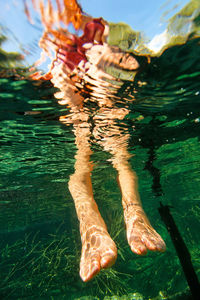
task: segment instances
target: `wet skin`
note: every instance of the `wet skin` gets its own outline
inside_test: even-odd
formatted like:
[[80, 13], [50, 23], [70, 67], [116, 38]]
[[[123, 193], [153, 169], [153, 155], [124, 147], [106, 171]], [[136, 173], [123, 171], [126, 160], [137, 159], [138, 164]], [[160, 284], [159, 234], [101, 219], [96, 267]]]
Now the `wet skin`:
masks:
[[[76, 138], [76, 145], [78, 149], [75, 158], [75, 173], [70, 177], [69, 184], [69, 189], [74, 200], [78, 218], [80, 223], [80, 230], [82, 245], [82, 251], [80, 265], [80, 275], [83, 281], [87, 281], [93, 278], [101, 269], [109, 267], [115, 263], [117, 256], [117, 249], [108, 232], [105, 224], [100, 214], [96, 203], [93, 196], [91, 177], [91, 173], [93, 168], [90, 158], [91, 153], [89, 140], [90, 134], [90, 130], [87, 126], [87, 121], [74, 125], [74, 131]], [[113, 167], [117, 170], [118, 174], [117, 180], [121, 190], [122, 198], [122, 204], [124, 211], [124, 218], [126, 226], [127, 239], [131, 249], [134, 253], [141, 255], [145, 255], [148, 250], [155, 251], [165, 251], [165, 244], [161, 237], [152, 227], [142, 207], [138, 192], [137, 179], [136, 173], [132, 170], [128, 162], [130, 156], [127, 151], [126, 142], [130, 136], [120, 136], [120, 132], [116, 132], [117, 128], [114, 129], [115, 135], [108, 129], [109, 136], [105, 136], [97, 142], [103, 147], [105, 151], [110, 151], [113, 157], [112, 160]], [[97, 137], [100, 126], [97, 121], [93, 135]], [[102, 112], [101, 114], [101, 122], [102, 120]]]
[[[59, 88], [61, 92], [57, 96], [60, 100], [60, 104], [67, 105], [70, 109], [71, 113], [67, 116], [61, 116], [60, 121], [67, 125], [73, 123], [77, 152], [75, 158], [75, 170], [74, 174], [70, 176], [69, 185], [69, 189], [74, 201], [77, 214], [80, 224], [80, 230], [82, 245], [82, 250], [80, 264], [80, 275], [83, 281], [89, 281], [102, 269], [110, 267], [115, 263], [117, 256], [117, 249], [107, 230], [106, 226], [101, 216], [93, 196], [91, 177], [92, 168], [93, 168], [90, 158], [92, 153], [90, 147], [90, 135], [106, 151], [111, 153], [112, 157], [112, 165], [117, 170], [118, 176], [117, 180], [122, 194], [122, 202], [128, 242], [132, 251], [137, 254], [142, 255], [146, 254], [148, 250], [155, 251], [165, 251], [166, 246], [159, 234], [152, 227], [142, 207], [141, 201], [138, 193], [137, 178], [136, 173], [132, 170], [128, 161], [130, 157], [128, 150], [128, 143], [129, 135], [122, 132], [116, 122], [123, 119], [130, 111], [126, 108], [117, 108], [114, 103], [115, 95], [120, 84], [110, 90], [108, 82], [102, 80], [102, 78], [113, 78], [102, 70], [102, 64], [109, 64], [119, 65], [119, 67], [131, 70], [138, 69], [139, 64], [134, 57], [122, 52], [120, 49], [109, 47], [107, 44], [95, 46], [87, 51], [82, 51], [80, 55], [84, 55], [84, 59], [83, 64], [80, 63], [77, 69], [75, 68], [76, 62], [71, 57], [69, 62], [65, 56], [67, 49], [59, 50], [57, 56], [59, 63], [55, 65], [52, 71], [52, 81], [55, 87]], [[93, 117], [93, 131], [90, 130], [89, 114], [84, 107], [84, 98], [80, 92], [80, 84], [83, 80], [85, 85], [85, 83], [90, 84], [91, 96], [98, 104], [99, 110]], [[90, 55], [90, 62], [84, 67], [85, 61]], [[73, 76], [71, 76], [73, 67]], [[98, 99], [98, 94], [101, 95]], [[84, 85], [82, 89], [84, 92]]]

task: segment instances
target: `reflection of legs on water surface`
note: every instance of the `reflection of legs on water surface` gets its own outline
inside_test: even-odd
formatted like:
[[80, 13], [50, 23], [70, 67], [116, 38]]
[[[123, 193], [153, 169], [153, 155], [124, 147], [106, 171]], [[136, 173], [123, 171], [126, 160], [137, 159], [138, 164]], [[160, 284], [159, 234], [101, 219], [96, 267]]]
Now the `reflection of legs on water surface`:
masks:
[[[132, 170], [128, 162], [130, 155], [127, 150], [127, 147], [129, 135], [127, 133], [123, 133], [114, 125], [114, 131], [110, 130], [105, 130], [104, 134], [105, 135], [101, 134], [102, 138], [99, 142], [107, 152], [108, 150], [112, 155], [112, 162], [114, 167], [118, 173], [118, 182], [121, 190], [122, 196], [122, 203], [124, 211], [124, 216], [126, 227], [127, 235], [127, 239], [132, 251], [137, 254], [141, 255], [146, 253], [148, 249], [154, 251], [164, 251], [166, 247], [164, 242], [158, 233], [154, 230], [149, 221], [142, 207], [138, 191], [137, 181], [137, 177], [136, 173]], [[98, 125], [96, 130], [99, 131]]]
[[83, 127], [83, 124], [80, 124], [75, 127], [76, 144], [78, 149], [76, 154], [75, 171], [73, 175], [71, 175], [69, 182], [69, 188], [74, 201], [79, 221], [80, 221], [80, 230], [82, 245], [82, 250], [80, 266], [80, 275], [83, 281], [88, 281], [103, 268], [109, 267], [115, 262], [117, 255], [117, 248], [109, 235], [105, 224], [99, 212], [97, 205], [94, 200], [93, 195], [91, 178], [92, 164], [90, 161], [91, 152], [89, 142], [89, 127]]

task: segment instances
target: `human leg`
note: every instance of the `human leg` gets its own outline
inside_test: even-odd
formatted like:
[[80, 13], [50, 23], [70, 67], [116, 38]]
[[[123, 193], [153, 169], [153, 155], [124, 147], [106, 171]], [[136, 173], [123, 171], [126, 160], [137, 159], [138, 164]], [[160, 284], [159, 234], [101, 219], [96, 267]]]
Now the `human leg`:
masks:
[[80, 224], [80, 230], [82, 245], [82, 251], [80, 265], [80, 275], [83, 281], [87, 281], [93, 278], [102, 268], [106, 268], [110, 266], [115, 262], [117, 255], [117, 249], [109, 234], [108, 234], [106, 226], [101, 216], [93, 196], [91, 177], [92, 165], [90, 158], [91, 152], [89, 142], [89, 129], [81, 124], [75, 127], [76, 144], [78, 149], [75, 158], [76, 159], [75, 166], [75, 171], [73, 175], [71, 175], [69, 182], [69, 188], [75, 204], [77, 214]]
[[[128, 161], [131, 155], [128, 152], [128, 141], [129, 137], [128, 133], [120, 131], [119, 127], [113, 123], [110, 130], [108, 126], [106, 130], [101, 130], [102, 137], [99, 143], [103, 146], [104, 150], [109, 151], [112, 155], [112, 163], [114, 167], [118, 173], [118, 183], [121, 191], [122, 197], [122, 204], [124, 212], [124, 218], [126, 226], [127, 239], [132, 251], [137, 254], [143, 255], [146, 254], [147, 250], [156, 251], [165, 251], [166, 246], [164, 242], [158, 233], [154, 230], [149, 221], [143, 209], [138, 190], [138, 181], [136, 173], [132, 169]], [[96, 129], [97, 132], [100, 131], [99, 124]]]

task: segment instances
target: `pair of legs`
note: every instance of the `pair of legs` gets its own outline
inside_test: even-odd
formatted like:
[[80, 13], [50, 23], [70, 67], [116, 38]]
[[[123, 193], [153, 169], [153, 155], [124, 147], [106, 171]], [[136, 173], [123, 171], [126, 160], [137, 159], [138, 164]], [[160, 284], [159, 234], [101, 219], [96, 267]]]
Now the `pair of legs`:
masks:
[[[101, 107], [111, 102], [109, 98], [114, 98], [115, 90], [119, 89], [119, 81], [116, 81], [116, 87], [109, 89], [107, 79], [116, 79], [107, 75], [108, 66], [117, 67], [117, 74], [123, 72], [126, 79], [126, 70], [135, 71], [139, 68], [138, 62], [129, 53], [123, 53], [118, 47], [109, 47], [105, 42], [108, 32], [107, 23], [101, 19], [93, 19], [82, 13], [80, 7], [75, 0], [66, 5], [67, 1], [64, 1], [64, 7], [68, 17], [66, 22], [59, 10], [52, 12], [53, 7], [48, 0], [49, 9], [45, 10], [42, 0], [40, 10], [45, 27], [44, 34], [40, 41], [40, 45], [49, 56], [49, 45], [55, 50], [56, 58], [52, 63], [51, 71], [48, 75], [52, 80], [54, 86], [59, 88], [61, 92], [56, 96], [61, 99], [60, 104], [68, 105], [73, 113], [65, 121], [63, 117], [61, 121], [74, 124], [77, 149], [75, 168], [75, 173], [70, 177], [69, 188], [74, 200], [79, 221], [82, 244], [82, 252], [80, 266], [80, 274], [83, 281], [88, 281], [103, 268], [109, 267], [115, 262], [117, 255], [117, 250], [115, 245], [108, 233], [93, 196], [91, 178], [92, 165], [90, 161], [89, 125], [87, 121], [88, 116], [82, 113], [84, 98], [81, 92], [85, 92], [81, 82], [76, 81], [83, 78], [85, 82], [95, 86], [90, 94], [93, 98], [98, 99]], [[165, 245], [161, 238], [151, 226], [141, 206], [137, 188], [137, 177], [128, 164], [128, 156], [126, 145], [123, 141], [125, 137], [120, 134], [112, 132], [112, 113], [107, 120], [111, 130], [99, 141], [106, 151], [110, 151], [113, 156], [113, 165], [118, 173], [118, 179], [122, 195], [122, 201], [128, 241], [133, 252], [140, 254], [146, 254], [146, 249], [164, 251]], [[83, 29], [82, 38], [71, 34], [66, 30], [55, 30], [58, 20], [67, 25], [69, 20], [77, 29]], [[123, 120], [123, 113], [115, 110], [119, 120]], [[101, 120], [96, 122], [96, 132], [100, 129]], [[90, 43], [90, 49], [84, 47]], [[112, 102], [108, 106], [112, 108]], [[93, 84], [95, 80], [98, 84]], [[75, 74], [75, 77], [69, 76]]]
[[[82, 251], [80, 265], [80, 275], [83, 281], [87, 281], [93, 278], [102, 268], [106, 268], [112, 265], [115, 261], [117, 257], [117, 249], [107, 230], [105, 223], [101, 216], [93, 196], [91, 177], [92, 168], [92, 164], [90, 160], [91, 151], [89, 142], [90, 134], [89, 123], [83, 122], [74, 126], [77, 149], [75, 167], [75, 173], [70, 177], [69, 184], [69, 188], [75, 204], [77, 214], [80, 224], [80, 230], [82, 245]], [[122, 134], [115, 126], [109, 125], [99, 141], [105, 150], [111, 152], [112, 156], [112, 162], [118, 173], [118, 182], [121, 190], [122, 198], [122, 203], [127, 234], [127, 239], [132, 251], [137, 254], [141, 255], [146, 254], [147, 250], [158, 251], [165, 251], [165, 244], [160, 236], [152, 227], [142, 207], [138, 192], [137, 181], [137, 176], [128, 163], [129, 155], [127, 151], [127, 144], [128, 134]], [[92, 133], [98, 138], [98, 131], [102, 134], [101, 127], [98, 122]]]

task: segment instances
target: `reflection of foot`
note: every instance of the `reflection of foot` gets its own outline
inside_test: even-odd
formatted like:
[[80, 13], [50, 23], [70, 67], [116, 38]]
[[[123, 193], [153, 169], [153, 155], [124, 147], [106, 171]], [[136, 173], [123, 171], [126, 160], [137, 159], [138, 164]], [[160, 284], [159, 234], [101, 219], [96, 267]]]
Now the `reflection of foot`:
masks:
[[80, 266], [80, 275], [83, 281], [88, 281], [94, 277], [101, 269], [109, 267], [115, 263], [117, 256], [117, 249], [114, 243], [105, 228], [98, 226], [93, 226], [89, 227], [86, 232], [82, 235], [82, 252]]
[[127, 239], [132, 251], [137, 254], [141, 255], [145, 255], [147, 252], [147, 250], [156, 251], [161, 251], [161, 252], [165, 251], [166, 247], [164, 242], [160, 236], [152, 227], [148, 220], [148, 219], [140, 205], [136, 204], [130, 204], [125, 207], [124, 213], [127, 233]]

